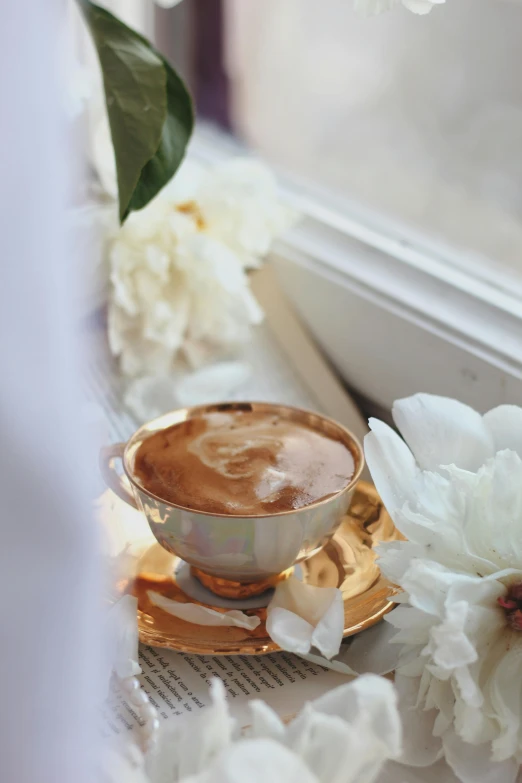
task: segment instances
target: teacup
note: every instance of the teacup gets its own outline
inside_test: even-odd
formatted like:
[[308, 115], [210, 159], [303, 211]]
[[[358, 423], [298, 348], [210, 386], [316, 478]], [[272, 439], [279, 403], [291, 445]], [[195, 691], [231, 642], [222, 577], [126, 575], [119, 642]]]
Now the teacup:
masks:
[[[125, 443], [114, 444], [102, 450], [100, 464], [105, 483], [122, 499], [144, 513], [152, 532], [160, 545], [206, 575], [236, 583], [255, 583], [269, 581], [320, 550], [336, 531], [348, 509], [356, 485], [364, 466], [363, 451], [355, 436], [334, 420], [306, 410], [271, 403], [223, 403], [185, 408], [168, 413], [145, 424]], [[335, 494], [304, 507], [271, 514], [240, 516], [197, 511], [156, 497], [142, 485], [134, 469], [136, 454], [144, 439], [160, 431], [203, 413], [241, 411], [250, 410], [279, 416], [307, 426], [320, 433], [340, 441], [351, 451], [354, 461], [354, 475], [348, 484]], [[124, 475], [115, 470], [115, 461], [122, 459]]]

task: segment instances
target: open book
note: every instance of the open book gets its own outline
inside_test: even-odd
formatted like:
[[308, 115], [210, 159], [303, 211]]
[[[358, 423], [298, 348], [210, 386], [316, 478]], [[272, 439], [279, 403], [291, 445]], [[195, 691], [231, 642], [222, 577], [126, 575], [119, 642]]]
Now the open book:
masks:
[[[241, 725], [246, 725], [248, 718], [247, 706], [250, 699], [262, 698], [283, 718], [291, 718], [306, 702], [316, 698], [326, 691], [348, 681], [349, 677], [305, 661], [294, 655], [282, 652], [260, 656], [200, 656], [140, 645], [139, 661], [142, 671], [139, 679], [162, 720], [176, 719], [180, 715], [197, 712], [209, 703], [209, 684], [212, 678], [217, 677], [223, 681], [230, 704], [231, 712]], [[137, 724], [138, 717], [134, 708], [113, 683], [111, 693], [107, 701], [105, 713], [107, 731], [119, 734], [133, 730]]]

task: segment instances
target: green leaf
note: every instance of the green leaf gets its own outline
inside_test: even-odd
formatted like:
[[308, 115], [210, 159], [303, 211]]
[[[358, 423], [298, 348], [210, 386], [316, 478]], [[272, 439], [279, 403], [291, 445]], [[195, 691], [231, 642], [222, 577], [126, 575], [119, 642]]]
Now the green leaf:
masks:
[[148, 41], [109, 12], [91, 2], [83, 2], [82, 7], [96, 46], [102, 71], [111, 133], [115, 154], [118, 184], [120, 221], [124, 221], [130, 211], [143, 208], [171, 178], [181, 163], [193, 128], [194, 118], [191, 98], [182, 80], [164, 58], [151, 45]]
[[129, 210], [137, 210], [143, 208], [171, 178], [181, 163], [193, 128], [194, 120], [192, 102], [185, 86], [182, 80], [169, 64], [165, 62], [167, 81], [166, 89], [167, 95], [167, 114], [165, 123], [163, 127], [159, 148], [143, 169], [129, 206]]

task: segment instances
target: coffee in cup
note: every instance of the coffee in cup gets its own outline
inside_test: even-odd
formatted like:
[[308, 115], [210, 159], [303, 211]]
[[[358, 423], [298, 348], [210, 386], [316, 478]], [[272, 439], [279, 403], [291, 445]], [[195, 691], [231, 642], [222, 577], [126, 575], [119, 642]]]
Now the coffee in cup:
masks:
[[306, 423], [289, 419], [280, 413], [251, 410], [234, 409], [223, 411], [211, 411], [178, 423], [145, 439], [137, 451], [134, 466], [135, 473], [144, 489], [166, 501], [197, 511], [241, 516], [279, 513], [301, 508], [330, 497], [349, 485], [355, 470], [355, 461], [351, 451], [341, 440], [311, 427]]

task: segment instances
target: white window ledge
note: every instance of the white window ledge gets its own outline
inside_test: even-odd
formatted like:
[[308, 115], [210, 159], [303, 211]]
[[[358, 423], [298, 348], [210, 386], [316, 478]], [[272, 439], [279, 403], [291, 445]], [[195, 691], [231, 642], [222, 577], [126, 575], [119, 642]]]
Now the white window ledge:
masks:
[[[286, 196], [304, 217], [276, 248], [272, 259], [283, 287], [313, 335], [347, 383], [376, 404], [389, 408], [394, 399], [422, 390], [457, 397], [483, 410], [505, 402], [522, 402], [522, 274], [514, 270], [499, 270], [488, 260], [452, 253], [437, 246], [420, 248], [419, 238], [352, 205], [341, 207], [334, 194], [283, 178]], [[235, 143], [209, 130], [197, 133], [191, 154], [210, 163], [241, 152]]]

